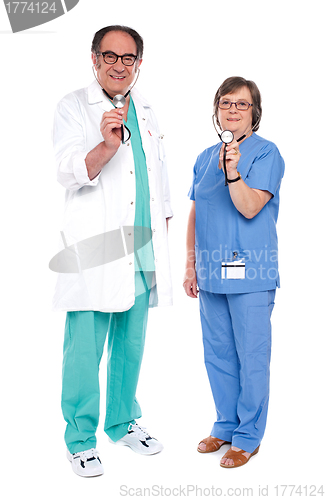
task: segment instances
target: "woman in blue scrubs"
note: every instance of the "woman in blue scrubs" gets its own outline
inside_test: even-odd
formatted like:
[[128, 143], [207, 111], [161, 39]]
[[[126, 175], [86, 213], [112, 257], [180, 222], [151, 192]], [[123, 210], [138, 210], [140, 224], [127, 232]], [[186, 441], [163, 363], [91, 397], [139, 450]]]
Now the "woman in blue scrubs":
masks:
[[[265, 430], [269, 396], [269, 372], [271, 345], [271, 330], [270, 319], [274, 303], [275, 291], [279, 284], [276, 224], [279, 206], [279, 190], [284, 171], [284, 162], [275, 144], [257, 135], [262, 112], [260, 93], [255, 83], [240, 77], [231, 77], [224, 81], [216, 93], [214, 101], [214, 117], [221, 130], [230, 130], [235, 137], [228, 146], [221, 142], [203, 151], [198, 157], [194, 167], [193, 181], [189, 194], [192, 204], [188, 221], [186, 271], [183, 285], [188, 296], [195, 298], [199, 296], [205, 363], [216, 408], [217, 416], [209, 437], [200, 442], [197, 449], [201, 454], [216, 451], [225, 444], [231, 444], [230, 448], [220, 462], [221, 467], [234, 468], [243, 465], [258, 451]], [[227, 187], [223, 168], [223, 149], [226, 148], [226, 163]]]

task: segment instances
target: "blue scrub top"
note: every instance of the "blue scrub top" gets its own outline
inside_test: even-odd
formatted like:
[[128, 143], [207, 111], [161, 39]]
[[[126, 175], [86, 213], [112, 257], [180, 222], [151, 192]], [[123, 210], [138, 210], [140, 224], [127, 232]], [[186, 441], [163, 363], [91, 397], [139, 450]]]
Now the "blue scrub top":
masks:
[[[238, 165], [238, 171], [247, 185], [252, 188], [269, 191], [273, 196], [260, 212], [252, 219], [247, 219], [235, 208], [229, 193], [229, 188], [224, 185], [225, 179], [224, 174], [218, 167], [221, 143], [208, 148], [199, 155], [194, 167], [193, 180], [189, 193], [190, 199], [196, 201], [196, 239], [195, 244], [197, 281], [199, 288], [214, 293], [243, 293], [270, 290], [280, 286], [278, 267], [278, 249], [276, 227], [279, 208], [279, 193], [281, 181], [284, 174], [284, 162], [275, 144], [254, 133], [239, 145], [241, 156]], [[223, 262], [231, 262], [242, 258], [245, 263], [245, 279], [222, 279], [221, 267]]]

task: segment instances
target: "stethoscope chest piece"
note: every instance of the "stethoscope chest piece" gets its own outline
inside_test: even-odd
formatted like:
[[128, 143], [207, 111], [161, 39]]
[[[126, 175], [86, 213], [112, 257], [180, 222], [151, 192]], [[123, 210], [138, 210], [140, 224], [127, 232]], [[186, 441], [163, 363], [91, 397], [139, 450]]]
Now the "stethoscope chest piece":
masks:
[[[125, 96], [121, 94], [118, 94], [113, 97], [112, 102], [115, 107], [116, 108], [120, 109], [124, 107], [126, 103], [126, 98]], [[125, 127], [128, 132], [129, 136], [128, 139], [125, 139], [124, 136], [124, 127], [122, 124], [121, 127], [121, 140], [124, 145], [130, 138], [131, 137], [131, 133], [127, 126], [125, 126]]]
[[232, 142], [234, 138], [234, 137], [233, 133], [229, 130], [225, 130], [220, 134], [220, 138], [223, 143], [228, 144]]
[[[233, 141], [234, 137], [232, 131], [228, 130], [223, 130], [219, 136], [222, 142], [226, 145], [226, 144], [230, 144]], [[224, 147], [223, 158], [223, 165], [225, 177], [225, 186], [227, 186], [228, 182], [227, 176], [226, 165], [226, 146]]]
[[126, 102], [126, 100], [125, 96], [121, 95], [122, 94], [118, 94], [114, 96], [112, 101], [114, 106], [117, 108], [121, 108], [125, 106]]

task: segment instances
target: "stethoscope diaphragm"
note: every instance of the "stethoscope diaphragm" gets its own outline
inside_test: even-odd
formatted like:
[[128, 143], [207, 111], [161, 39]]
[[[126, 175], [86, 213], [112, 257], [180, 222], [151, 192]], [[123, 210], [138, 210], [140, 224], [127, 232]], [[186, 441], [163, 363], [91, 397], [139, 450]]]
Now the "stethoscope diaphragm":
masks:
[[225, 130], [221, 132], [220, 137], [221, 141], [226, 144], [230, 144], [233, 140], [234, 139], [234, 135], [233, 135], [232, 131], [228, 130]]
[[118, 94], [114, 96], [112, 100], [113, 104], [115, 107], [120, 109], [121, 108], [126, 104], [126, 98], [122, 94]]

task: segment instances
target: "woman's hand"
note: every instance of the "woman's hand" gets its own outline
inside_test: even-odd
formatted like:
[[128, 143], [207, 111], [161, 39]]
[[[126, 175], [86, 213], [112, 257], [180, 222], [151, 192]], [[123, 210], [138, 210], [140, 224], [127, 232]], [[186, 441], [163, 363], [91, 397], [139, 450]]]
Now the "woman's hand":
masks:
[[233, 140], [229, 145], [223, 144], [220, 150], [219, 161], [219, 167], [224, 173], [223, 158], [225, 148], [226, 150], [226, 162], [227, 178], [231, 180], [238, 177], [237, 168], [239, 160], [240, 160], [241, 154], [238, 148], [238, 144], [236, 140]]
[[187, 267], [185, 272], [183, 284], [183, 286], [187, 295], [192, 298], [197, 298], [198, 296], [198, 290], [199, 292], [197, 285], [196, 273], [195, 268], [191, 267]]

